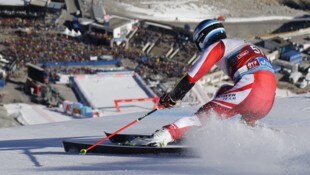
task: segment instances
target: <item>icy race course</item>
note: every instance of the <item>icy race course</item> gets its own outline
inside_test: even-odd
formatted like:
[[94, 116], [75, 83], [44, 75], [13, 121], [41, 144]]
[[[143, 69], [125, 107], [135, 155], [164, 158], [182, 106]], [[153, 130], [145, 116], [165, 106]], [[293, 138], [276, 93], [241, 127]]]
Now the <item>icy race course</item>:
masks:
[[[193, 143], [203, 158], [207, 165], [217, 169], [217, 174], [310, 174], [310, 159], [309, 155], [310, 151], [309, 129], [310, 121], [309, 117], [310, 111], [310, 95], [307, 96], [299, 96], [288, 98], [277, 99], [275, 106], [271, 113], [264, 119], [260, 121], [260, 125], [265, 127], [250, 128], [240, 123], [236, 118], [231, 120], [221, 120], [212, 119], [204, 127], [199, 135], [201, 139], [196, 139]], [[271, 128], [277, 128], [276, 131]]]
[[[138, 174], [225, 174], [229, 175], [268, 174], [272, 175], [293, 174], [310, 174], [310, 143], [309, 139], [310, 127], [310, 94], [286, 98], [277, 98], [273, 109], [269, 115], [259, 123], [265, 127], [251, 128], [240, 123], [237, 117], [230, 120], [218, 120], [213, 118], [203, 127], [199, 129], [199, 133], [187, 140], [187, 144], [192, 145], [200, 156], [156, 155], [103, 155], [89, 154], [84, 156], [73, 153], [65, 153], [61, 144], [62, 139], [83, 138], [93, 136], [100, 137], [104, 136], [103, 131], [112, 132], [143, 115], [143, 113], [88, 119], [75, 120], [63, 122], [2, 129], [0, 131], [0, 153], [1, 173], [6, 174], [112, 174], [125, 174], [129, 175]], [[174, 121], [181, 116], [187, 116], [193, 113], [198, 107], [193, 108], [181, 108], [158, 111], [123, 132], [124, 133], [134, 133], [149, 134], [164, 125]], [[276, 128], [279, 132], [268, 128]]]

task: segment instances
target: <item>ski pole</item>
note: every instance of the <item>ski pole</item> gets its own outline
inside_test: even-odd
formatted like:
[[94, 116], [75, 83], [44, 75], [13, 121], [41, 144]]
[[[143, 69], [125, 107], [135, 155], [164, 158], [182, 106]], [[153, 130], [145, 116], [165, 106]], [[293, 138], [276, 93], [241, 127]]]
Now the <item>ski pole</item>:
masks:
[[85, 155], [88, 151], [94, 148], [98, 145], [102, 143], [119, 133], [129, 127], [140, 121], [151, 114], [158, 110], [158, 108], [156, 108], [151, 111], [147, 113], [141, 117], [133, 121], [119, 129], [110, 135], [105, 137], [101, 139], [97, 142], [85, 149], [81, 149], [80, 152], [81, 155]]

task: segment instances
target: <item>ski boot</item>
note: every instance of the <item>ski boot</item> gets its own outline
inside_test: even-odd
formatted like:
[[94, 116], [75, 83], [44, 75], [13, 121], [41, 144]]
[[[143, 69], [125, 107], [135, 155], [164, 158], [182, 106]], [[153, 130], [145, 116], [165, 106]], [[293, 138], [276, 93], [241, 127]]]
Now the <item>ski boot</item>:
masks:
[[164, 147], [168, 145], [168, 143], [172, 142], [174, 141], [171, 135], [167, 129], [165, 128], [158, 130], [150, 137], [140, 137], [136, 138], [128, 143], [129, 145], [136, 146], [149, 146], [160, 147]]

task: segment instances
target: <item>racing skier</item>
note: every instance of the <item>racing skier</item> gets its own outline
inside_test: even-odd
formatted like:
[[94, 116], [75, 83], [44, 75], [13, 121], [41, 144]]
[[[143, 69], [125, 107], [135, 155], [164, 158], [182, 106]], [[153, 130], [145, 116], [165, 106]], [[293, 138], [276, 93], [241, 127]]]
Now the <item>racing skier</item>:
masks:
[[221, 87], [218, 91], [213, 99], [199, 108], [199, 109], [193, 116], [181, 118], [173, 123], [165, 126], [153, 134], [151, 138], [137, 138], [129, 144], [136, 145], [166, 146], [169, 143], [182, 137], [187, 130], [194, 126], [201, 126], [203, 120], [209, 116], [212, 111], [216, 113], [221, 118], [226, 119], [234, 116], [240, 113], [242, 121], [249, 125], [254, 126], [256, 121], [266, 116], [273, 106], [275, 96], [276, 84], [276, 80], [272, 66], [262, 51], [254, 45], [238, 39], [227, 39], [225, 30], [222, 24], [216, 20], [208, 19], [199, 23], [195, 29], [193, 35], [193, 40], [197, 47], [201, 52], [198, 60], [193, 66], [180, 80], [172, 91], [163, 95], [160, 99], [159, 105], [165, 108], [170, 108], [174, 106], [178, 100], [181, 100], [200, 78], [202, 78], [215, 64], [234, 81], [234, 86], [226, 85]]

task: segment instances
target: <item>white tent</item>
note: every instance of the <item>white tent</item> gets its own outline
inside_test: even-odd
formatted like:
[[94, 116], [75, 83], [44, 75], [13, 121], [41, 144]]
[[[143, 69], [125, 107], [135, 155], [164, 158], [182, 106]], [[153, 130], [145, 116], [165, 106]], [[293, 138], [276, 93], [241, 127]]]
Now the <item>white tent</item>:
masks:
[[82, 35], [80, 31], [76, 32], [74, 32], [76, 31], [72, 29], [71, 31], [67, 28], [66, 27], [65, 31], [62, 32], [62, 34], [73, 37], [77, 37]]
[[65, 31], [62, 32], [62, 34], [69, 35], [70, 31], [67, 27], [65, 30]]
[[69, 36], [75, 37], [76, 34], [74, 30], [72, 29], [69, 34]]
[[77, 34], [77, 36], [81, 36], [82, 35], [80, 31], [78, 31]]

